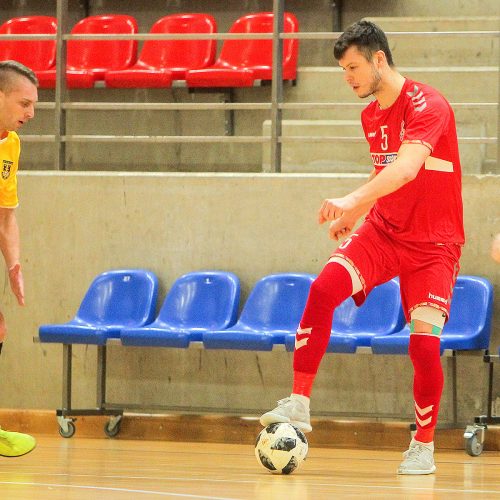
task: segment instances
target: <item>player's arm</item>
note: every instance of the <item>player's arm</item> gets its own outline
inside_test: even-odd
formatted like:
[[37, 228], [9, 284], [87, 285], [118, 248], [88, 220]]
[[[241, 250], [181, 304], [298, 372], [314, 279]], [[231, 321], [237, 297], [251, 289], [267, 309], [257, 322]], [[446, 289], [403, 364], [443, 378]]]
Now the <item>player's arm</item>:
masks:
[[363, 208], [372, 204], [379, 198], [387, 195], [395, 191], [415, 178], [431, 151], [428, 147], [422, 144], [408, 143], [403, 145], [399, 148], [397, 159], [391, 164], [386, 167], [374, 178], [351, 193], [341, 198], [324, 200], [318, 214], [318, 222], [321, 223], [334, 220], [345, 215], [350, 216], [357, 213]]
[[15, 210], [16, 209], [0, 207], [0, 251], [2, 252], [9, 275], [10, 286], [20, 305], [24, 305], [24, 284], [20, 264], [20, 241], [19, 230]]

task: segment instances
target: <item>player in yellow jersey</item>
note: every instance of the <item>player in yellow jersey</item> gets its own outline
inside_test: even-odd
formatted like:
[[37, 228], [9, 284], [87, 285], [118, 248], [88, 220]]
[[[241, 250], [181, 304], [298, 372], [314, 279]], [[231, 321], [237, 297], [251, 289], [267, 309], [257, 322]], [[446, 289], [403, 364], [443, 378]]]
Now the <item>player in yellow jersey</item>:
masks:
[[[20, 244], [19, 231], [15, 211], [18, 204], [17, 189], [17, 174], [20, 151], [20, 142], [16, 131], [34, 116], [34, 106], [38, 98], [37, 89], [38, 82], [36, 76], [30, 69], [15, 61], [1, 61], [0, 66], [0, 248], [8, 270], [10, 287], [20, 306], [24, 305], [24, 285], [20, 262]], [[30, 435], [6, 431], [0, 428], [0, 455], [13, 457], [23, 455], [33, 450], [36, 444], [35, 439]], [[6, 334], [6, 327], [3, 315], [0, 311], [0, 354]]]

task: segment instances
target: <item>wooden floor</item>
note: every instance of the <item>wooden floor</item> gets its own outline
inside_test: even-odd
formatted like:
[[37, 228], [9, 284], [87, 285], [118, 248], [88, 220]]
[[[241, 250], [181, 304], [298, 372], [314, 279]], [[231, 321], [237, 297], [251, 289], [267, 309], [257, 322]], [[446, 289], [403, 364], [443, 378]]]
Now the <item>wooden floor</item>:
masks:
[[424, 499], [500, 499], [500, 453], [484, 451], [480, 457], [471, 457], [462, 451], [441, 451], [436, 453], [437, 473], [429, 476], [398, 476], [395, 472], [401, 458], [400, 451], [370, 451], [366, 450], [311, 448], [307, 459], [299, 470], [289, 476], [271, 475], [256, 462], [251, 445], [193, 443], [74, 437], [70, 439], [52, 436], [38, 437], [38, 446], [31, 454], [16, 458], [0, 458], [0, 498], [8, 500], [20, 499], [27, 500], [131, 499], [136, 500], [158, 497], [192, 499], [320, 500], [333, 498]]

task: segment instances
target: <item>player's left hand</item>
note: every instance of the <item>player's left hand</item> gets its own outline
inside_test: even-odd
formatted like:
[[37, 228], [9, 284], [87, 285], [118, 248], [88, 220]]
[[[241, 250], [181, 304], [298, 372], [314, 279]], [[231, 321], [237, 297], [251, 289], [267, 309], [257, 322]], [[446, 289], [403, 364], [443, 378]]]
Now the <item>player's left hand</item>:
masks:
[[24, 299], [24, 282], [20, 264], [18, 263], [13, 266], [13, 267], [9, 269], [9, 278], [11, 289], [13, 293], [16, 297], [19, 305], [23, 306], [25, 304]]
[[348, 236], [351, 232], [356, 222], [356, 220], [349, 221], [343, 216], [331, 222], [329, 228], [329, 235], [331, 239], [338, 241]]
[[332, 199], [325, 199], [322, 204], [319, 210], [318, 215], [318, 223], [321, 224], [328, 221], [333, 221], [345, 215], [348, 216], [355, 208], [354, 204], [348, 196], [345, 197]]

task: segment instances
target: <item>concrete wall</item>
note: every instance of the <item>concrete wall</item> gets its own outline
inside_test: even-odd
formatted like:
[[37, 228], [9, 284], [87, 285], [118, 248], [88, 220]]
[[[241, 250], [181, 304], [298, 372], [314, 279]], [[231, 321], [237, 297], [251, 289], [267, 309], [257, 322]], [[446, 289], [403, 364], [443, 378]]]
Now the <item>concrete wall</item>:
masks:
[[[32, 343], [40, 324], [69, 321], [93, 277], [107, 268], [144, 267], [156, 272], [161, 282], [160, 304], [171, 282], [184, 272], [201, 269], [225, 269], [235, 272], [242, 279], [243, 301], [254, 283], [265, 274], [290, 271], [318, 273], [334, 246], [328, 239], [326, 229], [315, 224], [316, 211], [324, 196], [337, 196], [352, 190], [365, 179], [359, 175], [146, 174], [21, 172], [19, 214], [23, 245], [22, 263], [25, 275], [27, 307], [16, 306], [4, 278], [0, 301], [11, 331], [0, 360], [1, 407], [50, 409], [60, 407], [62, 346]], [[227, 412], [247, 411], [256, 414], [290, 391], [292, 354], [281, 352], [268, 353], [134, 348], [117, 347], [109, 348], [109, 397], [111, 401], [198, 407], [213, 411], [222, 407]], [[324, 359], [314, 392], [313, 412], [345, 412], [350, 415], [367, 411], [411, 418], [411, 364], [406, 357], [329, 355]], [[488, 256], [492, 235], [500, 230], [499, 176], [469, 176], [464, 179], [465, 216], [468, 239], [462, 260], [462, 273], [487, 276], [500, 293], [500, 268]], [[466, 420], [484, 411], [486, 367], [479, 358], [459, 360], [460, 417]], [[94, 406], [95, 382], [95, 348], [82, 346], [74, 348], [74, 406]], [[496, 300], [494, 347], [500, 344], [500, 302]], [[450, 416], [449, 400], [450, 386], [447, 382], [441, 417]]]

